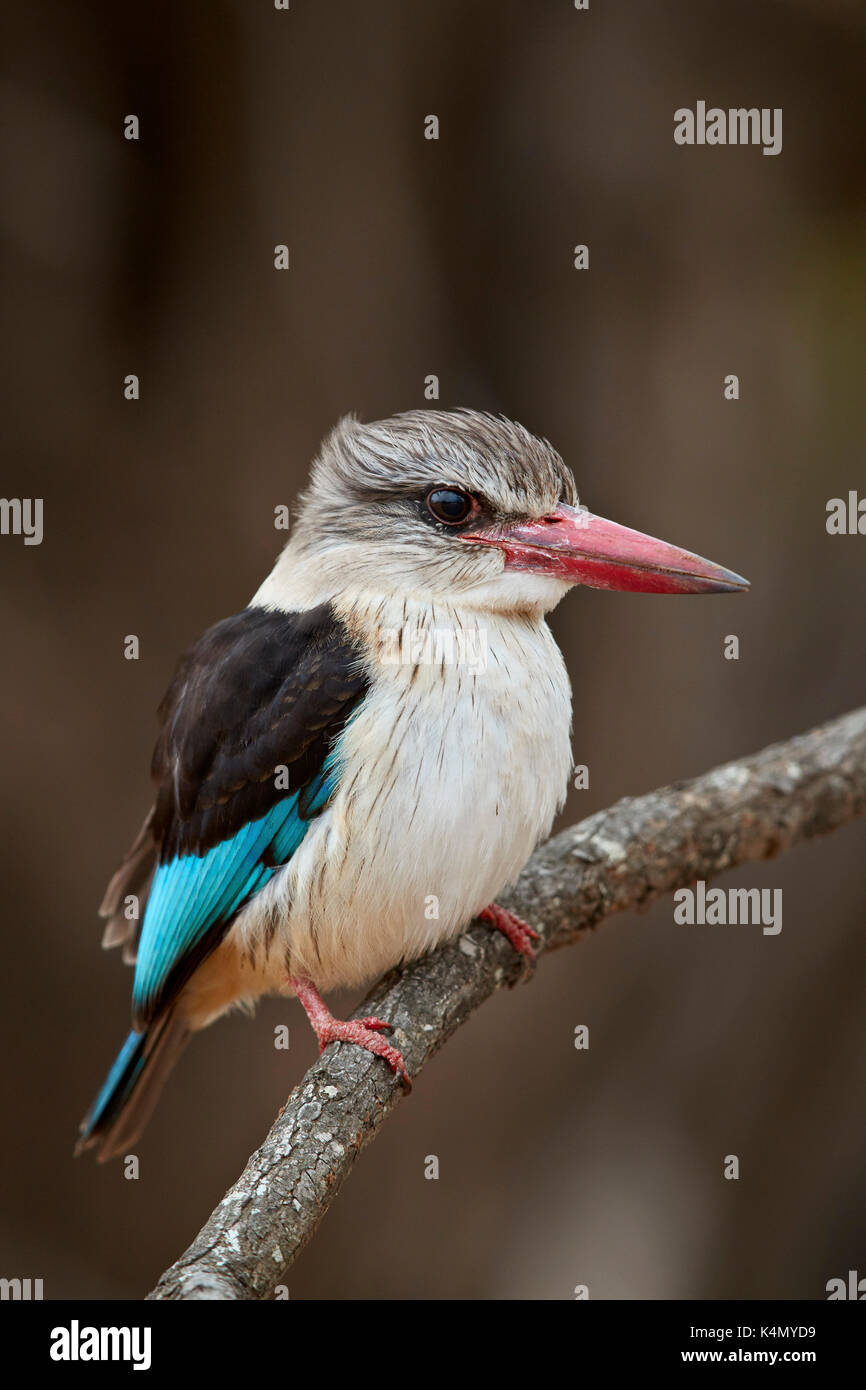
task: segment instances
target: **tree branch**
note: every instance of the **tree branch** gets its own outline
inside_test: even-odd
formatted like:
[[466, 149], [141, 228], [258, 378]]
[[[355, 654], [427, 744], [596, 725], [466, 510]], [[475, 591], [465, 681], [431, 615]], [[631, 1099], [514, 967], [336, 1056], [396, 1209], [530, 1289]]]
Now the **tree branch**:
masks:
[[[659, 896], [743, 864], [772, 857], [798, 843], [842, 826], [866, 810], [866, 708], [694, 779], [636, 798], [627, 798], [556, 836], [535, 852], [505, 904], [540, 931], [539, 953], [566, 946], [610, 915], [647, 904]], [[270, 1299], [344, 1182], [359, 1154], [403, 1095], [402, 1086], [380, 1061], [353, 1045], [331, 1044], [295, 1088], [268, 1135], [186, 1252], [164, 1275], [148, 1298], [164, 1300]], [[523, 963], [502, 935], [476, 922], [455, 942], [383, 978], [353, 1015], [378, 1014], [395, 1024], [393, 1036], [413, 1077], [461, 1024], [497, 988], [517, 982]]]

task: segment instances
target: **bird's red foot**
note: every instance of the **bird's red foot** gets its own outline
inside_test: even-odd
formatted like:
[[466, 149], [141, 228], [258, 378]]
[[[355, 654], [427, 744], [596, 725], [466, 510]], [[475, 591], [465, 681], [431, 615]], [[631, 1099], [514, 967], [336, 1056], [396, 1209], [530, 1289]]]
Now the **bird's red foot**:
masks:
[[412, 1084], [401, 1053], [379, 1036], [379, 1031], [390, 1029], [392, 1025], [374, 1016], [358, 1020], [346, 1021], [335, 1019], [328, 1009], [315, 986], [307, 979], [297, 978], [289, 981], [290, 986], [303, 1006], [319, 1042], [320, 1054], [329, 1043], [336, 1041], [353, 1043], [382, 1058], [401, 1079], [409, 1090]]
[[497, 904], [493, 903], [479, 914], [479, 919], [489, 923], [494, 929], [503, 933], [517, 952], [523, 956], [532, 966], [536, 959], [536, 954], [532, 946], [532, 941], [541, 939], [539, 934], [520, 918]]

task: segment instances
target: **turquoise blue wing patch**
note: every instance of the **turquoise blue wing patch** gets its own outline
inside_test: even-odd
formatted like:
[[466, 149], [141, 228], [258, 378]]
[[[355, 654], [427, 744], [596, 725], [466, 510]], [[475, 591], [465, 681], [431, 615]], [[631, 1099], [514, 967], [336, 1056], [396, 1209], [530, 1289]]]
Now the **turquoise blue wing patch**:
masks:
[[165, 992], [187, 976], [241, 908], [278, 872], [300, 846], [313, 818], [323, 809], [335, 790], [336, 774], [325, 768], [310, 785], [274, 805], [264, 816], [243, 826], [233, 837], [218, 844], [201, 856], [193, 854], [177, 856], [157, 868], [145, 911], [137, 955], [133, 993], [133, 1021], [150, 1018]]

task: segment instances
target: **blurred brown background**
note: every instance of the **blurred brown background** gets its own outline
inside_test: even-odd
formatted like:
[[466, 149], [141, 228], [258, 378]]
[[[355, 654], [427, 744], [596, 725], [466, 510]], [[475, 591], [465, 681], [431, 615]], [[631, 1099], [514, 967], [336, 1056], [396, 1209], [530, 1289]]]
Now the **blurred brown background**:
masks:
[[[227, 1019], [193, 1042], [140, 1145], [141, 1179], [70, 1156], [78, 1122], [127, 1030], [131, 973], [100, 948], [96, 904], [147, 808], [155, 708], [181, 651], [207, 625], [244, 605], [278, 553], [273, 506], [292, 502], [322, 433], [348, 409], [371, 419], [423, 404], [424, 376], [440, 376], [441, 403], [499, 410], [548, 436], [563, 453], [592, 509], [694, 549], [750, 577], [749, 598], [681, 600], [577, 592], [553, 615], [575, 692], [575, 758], [590, 765], [590, 791], [571, 793], [566, 819], [758, 749], [862, 702], [865, 538], [826, 536], [826, 500], [865, 485], [866, 13], [858, 0], [629, 0], [576, 13], [570, 2], [294, 1], [288, 14], [247, 0], [140, 5], [46, 3], [10, 13], [0, 87], [7, 420], [2, 494], [45, 497], [43, 546], [2, 537], [2, 1191], [0, 1275], [44, 1278], [46, 1296], [139, 1298], [198, 1229], [315, 1053], [299, 1006], [269, 1000], [254, 1021]], [[863, 824], [721, 883], [784, 889], [784, 929], [675, 927], [667, 902], [542, 963], [532, 986], [493, 1000], [448, 1045], [374, 1144], [289, 1278], [291, 1297], [566, 1298], [583, 1282], [595, 1297], [823, 1297], [827, 1279], [866, 1268], [864, 1003], [866, 866]], [[674, 145], [673, 111], [697, 103], [784, 108], [783, 153]], [[571, 268], [575, 243], [590, 244], [590, 273]], [[293, 1030], [289, 1055], [271, 1045], [277, 1021]], [[123, 401], [126, 373], [141, 375], [141, 401]], [[741, 1181], [722, 1179], [725, 1154], [740, 1155]], [[138, 144], [121, 138], [126, 113], [142, 120]], [[590, 1052], [573, 1050], [575, 1024], [590, 1025]], [[740, 375], [740, 402], [723, 400], [723, 377]], [[123, 660], [125, 634], [140, 635], [141, 660]], [[291, 271], [272, 269], [278, 242], [290, 245]], [[740, 661], [721, 658], [727, 633], [741, 637]], [[440, 1156], [440, 1181], [424, 1181], [425, 1155]], [[422, 138], [428, 113], [442, 122], [438, 144]]]

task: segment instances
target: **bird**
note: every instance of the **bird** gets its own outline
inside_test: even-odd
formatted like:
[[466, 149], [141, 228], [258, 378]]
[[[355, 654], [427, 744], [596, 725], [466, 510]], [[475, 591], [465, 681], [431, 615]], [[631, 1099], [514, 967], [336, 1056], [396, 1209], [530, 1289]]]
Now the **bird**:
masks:
[[421, 409], [367, 424], [347, 415], [324, 437], [285, 546], [248, 606], [210, 627], [183, 657], [161, 704], [153, 761], [154, 803], [103, 899], [104, 947], [119, 946], [134, 969], [131, 1031], [82, 1124], [76, 1152], [94, 1146], [100, 1161], [125, 1153], [140, 1135], [169, 1072], [191, 1036], [230, 1010], [269, 994], [299, 999], [323, 1050], [332, 1041], [355, 1044], [378, 1056], [406, 1086], [412, 1081], [385, 1019], [335, 1019], [322, 996], [335, 988], [356, 986], [450, 941], [478, 916], [531, 962], [538, 933], [495, 901], [521, 870], [563, 806], [572, 768], [570, 678], [545, 617], [572, 587], [670, 594], [744, 592], [749, 581], [690, 552], [595, 515], [579, 502], [572, 473], [551, 443], [512, 420], [477, 410]]

